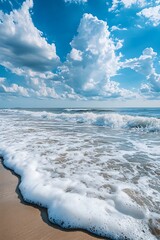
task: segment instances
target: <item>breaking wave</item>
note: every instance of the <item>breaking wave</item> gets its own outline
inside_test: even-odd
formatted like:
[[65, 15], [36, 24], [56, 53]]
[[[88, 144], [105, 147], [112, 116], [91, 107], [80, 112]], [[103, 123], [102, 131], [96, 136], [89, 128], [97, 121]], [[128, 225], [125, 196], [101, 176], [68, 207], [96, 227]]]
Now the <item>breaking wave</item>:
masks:
[[126, 114], [112, 113], [111, 110], [95, 111], [97, 110], [82, 110], [80, 109], [76, 110], [70, 109], [66, 109], [66, 112], [50, 112], [44, 111], [40, 112], [38, 111], [36, 112], [24, 110], [18, 111], [20, 110], [4, 110], [6, 111], [13, 112], [13, 113], [17, 112], [17, 114], [25, 114], [25, 115], [42, 119], [46, 119], [58, 121], [64, 121], [68, 122], [86, 124], [98, 126], [101, 126], [118, 129], [126, 129], [142, 131], [151, 132], [159, 132], [160, 130], [160, 119], [156, 117], [136, 116], [128, 115]]

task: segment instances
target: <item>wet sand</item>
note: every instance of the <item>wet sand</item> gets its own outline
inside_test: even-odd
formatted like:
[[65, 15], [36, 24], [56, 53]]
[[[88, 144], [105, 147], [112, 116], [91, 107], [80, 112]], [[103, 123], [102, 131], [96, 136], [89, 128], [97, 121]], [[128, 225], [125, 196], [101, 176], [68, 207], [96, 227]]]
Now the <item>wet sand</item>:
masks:
[[0, 239], [7, 240], [94, 240], [103, 239], [94, 236], [84, 231], [78, 231], [80, 230], [72, 231], [66, 231], [50, 223], [47, 218], [47, 214], [45, 208], [40, 208], [31, 204], [28, 204], [24, 202], [20, 193], [18, 189], [18, 185], [20, 180], [12, 171], [8, 170], [2, 165], [2, 161], [0, 161], [0, 216], [1, 214], [0, 221]]

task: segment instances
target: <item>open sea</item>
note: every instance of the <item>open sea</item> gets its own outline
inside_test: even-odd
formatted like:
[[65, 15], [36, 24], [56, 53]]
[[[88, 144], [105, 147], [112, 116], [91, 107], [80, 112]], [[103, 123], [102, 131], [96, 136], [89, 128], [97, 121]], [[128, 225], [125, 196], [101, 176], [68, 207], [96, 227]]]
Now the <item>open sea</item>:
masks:
[[48, 212], [48, 217], [50, 221], [68, 229], [85, 229], [96, 234], [116, 240], [149, 240], [160, 239], [160, 108], [126, 108], [124, 109], [0, 109], [0, 154], [4, 159], [4, 164], [21, 176], [21, 182], [19, 187], [25, 201], [37, 204], [46, 207]]

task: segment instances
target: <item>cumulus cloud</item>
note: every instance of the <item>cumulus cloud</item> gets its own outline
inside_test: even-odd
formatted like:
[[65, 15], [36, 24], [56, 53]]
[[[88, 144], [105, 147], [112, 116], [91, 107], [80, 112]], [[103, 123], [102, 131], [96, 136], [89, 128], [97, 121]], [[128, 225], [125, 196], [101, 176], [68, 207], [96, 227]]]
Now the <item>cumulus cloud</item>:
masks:
[[141, 89], [140, 89], [142, 93], [150, 97], [155, 97], [160, 98], [160, 74], [158, 74], [154, 71], [151, 75], [148, 76], [148, 79], [149, 83], [147, 84], [143, 84], [141, 85]]
[[33, 89], [32, 87], [31, 91], [31, 95], [39, 97], [50, 97], [55, 99], [60, 98], [58, 94], [56, 93], [54, 88], [52, 87], [47, 86], [45, 82], [41, 80], [41, 83], [40, 80], [38, 80], [38, 83], [37, 88]]
[[74, 48], [73, 47], [70, 53], [70, 58], [76, 61], [82, 61], [82, 52], [81, 51]]
[[50, 82], [50, 84], [48, 84], [43, 80], [39, 78], [30, 78], [32, 79], [28, 79], [28, 83], [26, 85], [29, 87], [25, 87], [15, 83], [12, 84], [8, 84], [6, 80], [5, 82], [6, 79], [0, 79], [0, 93], [3, 94], [18, 96], [28, 97], [32, 97], [45, 98], [45, 97], [50, 98], [55, 98], [53, 99], [61, 98], [60, 94], [57, 94], [54, 87], [54, 83]]
[[138, 58], [134, 58], [126, 60], [123, 64], [122, 62], [122, 67], [125, 68], [127, 67], [130, 68], [147, 76], [151, 74], [154, 68], [153, 65], [153, 61], [157, 54], [158, 53], [154, 52], [152, 48], [147, 48], [143, 50], [142, 55]]
[[49, 44], [42, 34], [34, 25], [31, 17], [30, 10], [33, 6], [33, 0], [26, 0], [22, 5], [20, 9], [11, 11], [8, 15], [0, 11], [0, 64], [10, 70], [17, 75], [24, 76], [25, 86], [22, 81], [21, 86], [16, 83], [9, 84], [4, 80], [0, 80], [1, 85], [0, 92], [17, 95], [43, 97], [60, 98], [83, 99], [91, 98], [93, 99], [122, 97], [126, 97], [134, 95], [129, 91], [120, 87], [120, 84], [112, 80], [112, 77], [116, 75], [120, 67], [120, 56], [119, 50], [123, 45], [123, 41], [118, 39], [112, 39], [107, 23], [90, 14], [84, 14], [80, 22], [76, 35], [71, 42], [71, 50], [68, 54], [65, 63], [61, 64], [56, 53], [56, 48], [54, 44]]
[[20, 95], [25, 97], [29, 97], [29, 89], [26, 88], [15, 83], [13, 83], [9, 85], [6, 82], [7, 79], [5, 78], [0, 77], [0, 94], [11, 94], [15, 96]]
[[[141, 8], [141, 12], [140, 10], [137, 14], [137, 16], [147, 19], [146, 24], [151, 24], [154, 26], [158, 26], [160, 23], [160, 1], [158, 0], [154, 1], [156, 0], [146, 1], [148, 0], [114, 0], [112, 1], [112, 5], [109, 9], [109, 11], [113, 11], [117, 9], [119, 6], [123, 6], [125, 8], [130, 8], [134, 6], [138, 8]], [[113, 26], [113, 29], [111, 29], [112, 31], [119, 30], [121, 29], [117, 28], [119, 27]]]
[[148, 82], [149, 83], [142, 84], [140, 89], [142, 93], [147, 95], [151, 97], [152, 96], [159, 96], [160, 92], [160, 74], [157, 73], [155, 68], [154, 65], [154, 61], [157, 55], [157, 53], [152, 50], [154, 49], [150, 48], [146, 48], [142, 53], [142, 54], [139, 58], [135, 58], [127, 60], [122, 64], [122, 68], [130, 68], [141, 74], [145, 75]]
[[78, 97], [75, 93], [73, 89], [64, 83], [59, 81], [45, 81], [44, 79], [36, 78], [35, 77], [33, 78], [28, 79], [28, 85], [30, 86], [30, 90], [29, 92], [30, 96], [43, 97], [58, 99], [70, 98], [71, 99], [78, 99]]
[[11, 11], [9, 14], [1, 12], [0, 10], [0, 65], [1, 65], [9, 69], [13, 72], [17, 74], [29, 74], [29, 71], [36, 72], [44, 72], [53, 70], [59, 62], [59, 58], [56, 54], [55, 44], [48, 44], [46, 40], [42, 35], [43, 35], [34, 25], [31, 17], [30, 10], [33, 6], [33, 0], [26, 0], [22, 5], [20, 9]]
[[110, 9], [108, 10], [112, 11], [116, 9], [119, 5], [123, 5], [125, 8], [129, 8], [133, 6], [134, 5], [136, 5], [138, 7], [142, 7], [146, 5], [147, 3], [147, 1], [145, 0], [113, 0], [112, 3], [112, 5]]
[[0, 92], [3, 93], [10, 93], [27, 97], [29, 96], [28, 90], [22, 86], [20, 86], [16, 84], [12, 84], [12, 85], [8, 87], [2, 84], [1, 86], [0, 84]]
[[115, 42], [111, 37], [108, 28], [107, 23], [90, 14], [84, 14], [82, 18], [79, 26], [77, 31], [78, 33], [73, 39], [71, 43], [72, 51], [67, 55], [67, 60], [63, 66], [64, 67], [60, 67], [61, 76], [64, 80], [66, 84], [73, 88], [76, 93], [85, 97], [118, 97], [122, 95], [123, 89], [120, 90], [118, 83], [111, 81], [111, 77], [116, 75], [119, 68], [119, 62], [120, 56], [116, 52], [120, 45], [122, 46], [122, 42], [118, 41]]
[[153, 24], [151, 25], [156, 26], [160, 25], [160, 5], [158, 5], [158, 6], [146, 8], [142, 9], [139, 13], [137, 13], [138, 16], [143, 17], [147, 19], [147, 22], [145, 23]]

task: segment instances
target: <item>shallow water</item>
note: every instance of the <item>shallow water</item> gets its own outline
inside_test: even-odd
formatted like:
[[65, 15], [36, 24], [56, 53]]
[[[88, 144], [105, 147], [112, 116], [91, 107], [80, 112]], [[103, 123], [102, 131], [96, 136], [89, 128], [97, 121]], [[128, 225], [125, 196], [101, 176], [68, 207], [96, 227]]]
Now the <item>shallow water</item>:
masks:
[[8, 110], [2, 109], [0, 112], [0, 154], [4, 157], [6, 165], [12, 169], [22, 177], [22, 181], [20, 185], [20, 189], [26, 201], [33, 202], [47, 207], [50, 220], [66, 228], [83, 228], [100, 235], [111, 237], [114, 239], [132, 239], [136, 240], [141, 239], [157, 239], [160, 233], [160, 109], [111, 109], [107, 110], [85, 109], [60, 109]]

